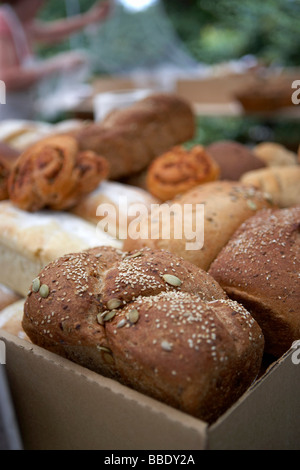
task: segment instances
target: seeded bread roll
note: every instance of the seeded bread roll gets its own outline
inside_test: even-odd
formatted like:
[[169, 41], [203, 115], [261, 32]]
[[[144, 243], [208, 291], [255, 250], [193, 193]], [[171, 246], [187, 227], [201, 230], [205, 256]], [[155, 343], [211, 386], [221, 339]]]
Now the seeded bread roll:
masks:
[[168, 252], [147, 249], [123, 254], [112, 248], [99, 247], [82, 253], [67, 255], [48, 265], [33, 282], [31, 290], [25, 302], [23, 327], [32, 342], [132, 388], [211, 423], [236, 400], [250, 386], [260, 370], [264, 341], [260, 328], [247, 311], [237, 303], [229, 300], [224, 292], [210, 275]]
[[221, 252], [210, 268], [209, 272], [220, 284], [231, 298], [243, 304], [261, 326], [265, 337], [267, 352], [275, 356], [280, 356], [289, 349], [294, 341], [300, 339], [300, 295], [299, 284], [300, 262], [300, 206], [295, 208], [261, 211], [244, 223]]
[[[124, 244], [124, 250], [128, 251], [147, 246], [154, 249], [165, 249], [179, 256], [203, 269], [207, 270], [212, 262], [239, 226], [247, 219], [260, 209], [272, 207], [268, 196], [253, 187], [248, 187], [239, 183], [220, 181], [201, 185], [187, 192], [181, 196], [169, 202], [170, 210], [162, 205], [155, 210], [150, 215], [143, 217], [137, 232], [129, 232]], [[203, 205], [204, 213], [204, 220], [199, 216], [201, 208], [197, 205]], [[170, 230], [165, 229], [170, 225]]]

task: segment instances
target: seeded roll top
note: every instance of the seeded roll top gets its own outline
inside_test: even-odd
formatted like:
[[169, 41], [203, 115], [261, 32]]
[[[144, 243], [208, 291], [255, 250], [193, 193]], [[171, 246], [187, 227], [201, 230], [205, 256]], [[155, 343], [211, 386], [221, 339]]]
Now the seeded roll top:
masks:
[[263, 339], [260, 328], [247, 311], [237, 303], [229, 300], [221, 287], [208, 273], [166, 251], [158, 251], [147, 248], [129, 253], [123, 253], [113, 248], [101, 247], [81, 253], [65, 256], [48, 265], [32, 283], [32, 288], [25, 302], [23, 328], [33, 343], [46, 348], [84, 366], [195, 416], [211, 422], [215, 419], [239, 397], [253, 381], [259, 371], [263, 348]]
[[242, 224], [211, 266], [209, 273], [214, 277], [227, 293], [229, 297], [245, 306], [259, 324], [264, 334], [266, 344], [265, 348], [266, 352], [278, 357], [285, 353], [300, 336], [300, 295], [299, 284], [300, 262], [300, 206], [292, 208], [260, 211]]

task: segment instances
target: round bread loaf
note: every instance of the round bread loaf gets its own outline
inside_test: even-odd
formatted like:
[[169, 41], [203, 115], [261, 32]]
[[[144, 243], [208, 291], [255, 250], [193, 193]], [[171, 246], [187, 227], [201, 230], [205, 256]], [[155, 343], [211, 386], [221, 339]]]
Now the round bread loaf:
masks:
[[220, 179], [223, 180], [238, 181], [243, 174], [249, 171], [260, 169], [265, 167], [265, 163], [261, 160], [249, 149], [244, 145], [238, 142], [232, 141], [219, 141], [211, 144], [206, 147], [207, 152], [216, 162], [220, 168]]
[[208, 422], [213, 422], [246, 391], [258, 374], [261, 364], [264, 342], [260, 327], [246, 310], [236, 302], [229, 300], [223, 290], [209, 274], [193, 265], [167, 252], [148, 249], [123, 254], [113, 248], [101, 247], [86, 252], [64, 256], [47, 266], [33, 282], [31, 290], [25, 302], [23, 327], [32, 342], [106, 376], [116, 379], [125, 385]]
[[220, 284], [231, 298], [241, 303], [253, 316], [260, 325], [263, 331], [265, 339], [265, 351], [275, 356], [280, 356], [289, 349], [294, 341], [300, 339], [300, 293], [299, 284], [300, 262], [300, 206], [294, 208], [271, 210], [262, 210], [242, 224], [230, 241], [224, 248], [213, 263], [209, 272]]
[[[166, 204], [161, 205], [148, 214], [142, 217], [136, 231], [129, 226], [127, 239], [124, 243], [124, 250], [129, 251], [147, 246], [153, 249], [165, 249], [205, 270], [209, 268], [212, 262], [239, 226], [260, 209], [273, 207], [269, 196], [256, 188], [231, 181], [219, 181], [202, 184], [190, 190]], [[201, 206], [204, 212], [202, 220], [201, 213]]]

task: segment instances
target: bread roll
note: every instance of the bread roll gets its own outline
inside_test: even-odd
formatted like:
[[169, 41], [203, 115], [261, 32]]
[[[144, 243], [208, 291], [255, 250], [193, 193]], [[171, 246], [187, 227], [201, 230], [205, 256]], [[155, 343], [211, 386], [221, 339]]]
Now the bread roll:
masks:
[[[267, 196], [254, 188], [245, 186], [239, 183], [221, 181], [202, 184], [170, 202], [168, 206], [161, 206], [150, 214], [143, 218], [136, 231], [129, 230], [127, 239], [124, 243], [124, 250], [128, 251], [146, 246], [157, 249], [166, 249], [203, 269], [207, 270], [212, 262], [239, 226], [247, 219], [260, 209], [273, 206]], [[201, 217], [201, 206], [204, 210], [204, 218]], [[165, 229], [169, 226], [170, 230]], [[204, 242], [202, 247], [203, 238]]]
[[14, 291], [23, 296], [27, 295], [31, 280], [35, 277], [46, 264], [60, 256], [69, 252], [75, 252], [100, 245], [107, 245], [121, 248], [123, 244], [97, 229], [93, 225], [69, 213], [53, 212], [42, 211], [34, 214], [19, 210], [8, 201], [3, 201], [0, 205], [0, 267], [9, 267], [9, 269], [1, 268], [0, 273], [0, 282]]
[[21, 299], [16, 302], [8, 306], [0, 312], [0, 330], [6, 331], [12, 335], [24, 340], [30, 341], [28, 337], [24, 331], [22, 325], [23, 316], [25, 299]]
[[127, 234], [128, 226], [136, 216], [135, 213], [131, 215], [131, 209], [134, 213], [134, 208], [138, 209], [140, 205], [144, 207], [146, 211], [150, 211], [153, 204], [158, 204], [158, 200], [145, 191], [139, 188], [113, 181], [103, 181], [96, 190], [86, 197], [77, 205], [72, 209], [72, 213], [92, 223], [97, 225], [100, 221], [104, 221], [107, 226], [107, 233], [113, 237], [123, 240], [127, 238]]
[[195, 118], [191, 105], [184, 100], [172, 94], [154, 94], [138, 102], [126, 109], [112, 111], [101, 123], [94, 123], [81, 130], [71, 133], [77, 140], [81, 149], [93, 151], [109, 160], [110, 169], [109, 178], [113, 180], [120, 180], [142, 171], [146, 168], [154, 158], [175, 145], [183, 143], [191, 139], [195, 132]]
[[219, 285], [204, 271], [167, 252], [146, 249], [121, 256], [114, 249], [101, 247], [94, 250], [62, 257], [46, 267], [35, 281], [25, 303], [23, 327], [32, 342], [106, 376], [201, 419], [212, 422], [232, 404], [251, 385], [260, 368], [264, 341], [259, 327], [246, 310], [238, 304], [228, 300]]
[[196, 145], [189, 149], [179, 146], [174, 147], [154, 160], [148, 169], [147, 180], [147, 187], [150, 193], [162, 201], [168, 201], [200, 184], [218, 180], [220, 173], [220, 169], [217, 164], [204, 149], [201, 145]]
[[205, 147], [207, 152], [216, 162], [220, 168], [220, 180], [238, 181], [243, 174], [247, 172], [265, 167], [265, 165], [248, 147], [238, 142], [232, 141], [217, 141]]
[[11, 172], [8, 182], [8, 191], [10, 200], [21, 209], [33, 212], [46, 208], [54, 210], [65, 210], [74, 206], [86, 195], [93, 191], [108, 174], [108, 163], [104, 158], [91, 151], [80, 151], [77, 142], [73, 137], [62, 135], [42, 140], [32, 146], [19, 157]]
[[279, 166], [294, 166], [297, 162], [297, 155], [293, 152], [292, 152], [287, 149], [282, 145], [274, 142], [262, 142], [254, 147], [253, 151], [258, 158], [268, 167]]
[[289, 349], [294, 341], [300, 339], [300, 314], [299, 310], [300, 300], [299, 278], [300, 268], [300, 206], [289, 209], [264, 210], [247, 220], [237, 231], [229, 242], [221, 252], [210, 268], [209, 272], [221, 285], [230, 297], [244, 305], [260, 325], [263, 331], [266, 344], [265, 351], [275, 356], [280, 356]]
[[257, 187], [260, 190], [270, 194], [275, 204], [280, 208], [287, 208], [296, 205], [300, 205], [300, 166], [293, 165], [284, 167], [276, 166], [247, 173], [242, 176], [241, 181], [243, 184]]

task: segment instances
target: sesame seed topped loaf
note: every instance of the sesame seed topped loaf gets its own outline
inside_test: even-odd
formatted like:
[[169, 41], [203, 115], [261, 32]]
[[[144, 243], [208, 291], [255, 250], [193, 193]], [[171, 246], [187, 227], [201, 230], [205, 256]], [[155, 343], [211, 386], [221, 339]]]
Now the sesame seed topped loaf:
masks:
[[261, 326], [265, 339], [265, 351], [279, 357], [289, 349], [294, 341], [300, 339], [300, 212], [300, 206], [293, 208], [261, 211], [242, 224], [230, 241], [221, 252], [210, 268], [209, 273], [217, 280], [227, 293], [229, 297], [243, 304]]
[[264, 340], [260, 327], [244, 307], [229, 299], [218, 283], [206, 272], [167, 251], [158, 251], [147, 248], [125, 254], [112, 247], [100, 247], [79, 253], [64, 256], [46, 266], [33, 282], [24, 306], [23, 328], [32, 342], [94, 371], [114, 379], [136, 390], [208, 422], [213, 422], [243, 394], [255, 379], [260, 369], [264, 345]]

